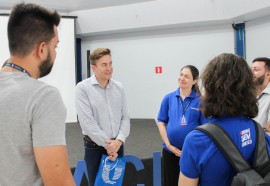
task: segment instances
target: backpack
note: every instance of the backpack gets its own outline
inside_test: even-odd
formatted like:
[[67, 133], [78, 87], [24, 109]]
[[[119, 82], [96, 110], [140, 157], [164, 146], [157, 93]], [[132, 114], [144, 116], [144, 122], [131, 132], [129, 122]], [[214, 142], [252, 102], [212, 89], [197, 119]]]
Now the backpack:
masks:
[[253, 121], [256, 131], [256, 142], [254, 159], [252, 167], [249, 165], [226, 132], [220, 127], [218, 125], [211, 123], [206, 124], [196, 127], [196, 130], [200, 130], [209, 136], [219, 149], [224, 155], [230, 163], [237, 173], [235, 177], [234, 177], [232, 181], [231, 186], [270, 186], [270, 161], [268, 153], [267, 145], [264, 132], [261, 126], [257, 122]]

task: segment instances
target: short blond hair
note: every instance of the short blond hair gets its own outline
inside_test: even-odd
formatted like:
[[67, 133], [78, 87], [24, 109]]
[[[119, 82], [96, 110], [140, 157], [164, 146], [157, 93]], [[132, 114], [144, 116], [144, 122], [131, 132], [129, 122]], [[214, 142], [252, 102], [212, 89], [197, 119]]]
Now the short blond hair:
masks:
[[111, 51], [107, 48], [97, 48], [97, 49], [93, 51], [90, 55], [90, 61], [91, 65], [96, 65], [96, 60], [97, 60], [106, 55], [110, 55], [111, 57]]

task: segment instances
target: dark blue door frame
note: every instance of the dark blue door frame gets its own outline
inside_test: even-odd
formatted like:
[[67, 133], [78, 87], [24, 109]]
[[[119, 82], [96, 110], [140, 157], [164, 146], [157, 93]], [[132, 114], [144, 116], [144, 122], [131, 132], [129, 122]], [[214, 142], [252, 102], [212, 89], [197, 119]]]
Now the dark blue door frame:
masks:
[[235, 39], [235, 54], [236, 54], [244, 58], [246, 58], [246, 51], [245, 42], [246, 44], [245, 37], [245, 23], [237, 23], [239, 24], [234, 24], [232, 25], [234, 29]]
[[82, 67], [81, 52], [81, 38], [76, 38], [76, 55], [77, 53], [76, 58], [76, 84], [81, 81], [82, 81]]

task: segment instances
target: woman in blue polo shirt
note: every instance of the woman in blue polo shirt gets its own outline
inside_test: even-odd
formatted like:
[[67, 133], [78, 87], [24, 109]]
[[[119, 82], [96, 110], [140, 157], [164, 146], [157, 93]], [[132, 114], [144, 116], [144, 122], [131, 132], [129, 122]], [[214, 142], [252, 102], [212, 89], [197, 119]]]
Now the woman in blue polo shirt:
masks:
[[[208, 118], [210, 123], [215, 123], [225, 130], [243, 156], [250, 164], [253, 162], [256, 139], [256, 133], [255, 128], [250, 118], [254, 118], [258, 112], [257, 101], [255, 93], [255, 87], [253, 81], [253, 75], [246, 61], [242, 58], [233, 54], [221, 54], [210, 61], [206, 67], [201, 77], [205, 92], [202, 98], [202, 113]], [[208, 136], [204, 133], [198, 130], [194, 130], [187, 135], [185, 140], [181, 157], [180, 164], [179, 186], [208, 186], [226, 186], [231, 185], [232, 180], [236, 173], [233, 168], [222, 153]], [[269, 149], [269, 136], [265, 135], [268, 142], [268, 151]]]
[[180, 74], [178, 80], [179, 88], [175, 91], [166, 95], [163, 99], [160, 108], [157, 120], [158, 120], [158, 126], [162, 140], [164, 141], [162, 155], [163, 182], [163, 186], [177, 186], [179, 174], [179, 161], [181, 154], [182, 147], [187, 134], [199, 125], [205, 122], [199, 109], [200, 105], [200, 93], [197, 82], [199, 76], [199, 72], [197, 68], [191, 65], [187, 65], [181, 69]]

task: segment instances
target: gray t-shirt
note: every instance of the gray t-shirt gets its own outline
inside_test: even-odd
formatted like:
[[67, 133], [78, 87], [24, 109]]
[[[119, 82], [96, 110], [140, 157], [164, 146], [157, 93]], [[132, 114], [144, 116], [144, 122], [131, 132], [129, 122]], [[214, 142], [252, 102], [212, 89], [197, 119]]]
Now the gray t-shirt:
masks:
[[34, 158], [33, 147], [39, 147], [59, 145], [65, 145], [65, 126], [66, 110], [61, 97], [57, 89], [42, 82], [29, 77], [28, 75], [23, 73], [6, 72], [0, 74], [0, 134], [1, 138], [0, 149], [0, 164], [2, 170], [0, 176], [0, 185], [4, 186], [8, 185], [37, 186], [43, 185], [42, 180]]

